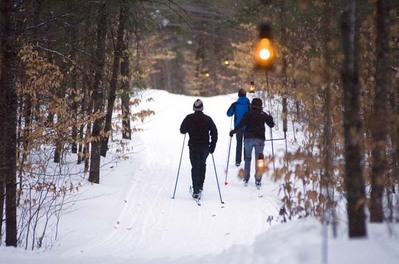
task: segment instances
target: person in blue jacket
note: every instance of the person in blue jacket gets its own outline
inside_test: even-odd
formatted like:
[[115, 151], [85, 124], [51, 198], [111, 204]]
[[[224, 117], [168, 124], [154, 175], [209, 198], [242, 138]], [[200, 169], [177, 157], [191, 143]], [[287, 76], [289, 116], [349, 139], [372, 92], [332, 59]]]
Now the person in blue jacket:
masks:
[[[242, 88], [238, 90], [238, 97], [237, 101], [231, 104], [227, 111], [227, 116], [230, 117], [234, 115], [234, 128], [236, 128], [241, 121], [245, 113], [249, 111], [250, 106], [250, 102], [248, 98], [246, 96], [246, 90]], [[243, 137], [245, 129], [245, 126], [244, 126], [236, 132], [236, 148], [235, 165], [238, 166], [240, 165], [242, 158], [242, 153]]]
[[180, 131], [182, 134], [189, 133], [189, 141], [188, 141], [190, 161], [192, 166], [191, 174], [192, 178], [193, 198], [198, 199], [201, 197], [201, 191], [202, 193], [205, 178], [206, 166], [206, 161], [209, 154], [214, 152], [218, 138], [218, 132], [215, 124], [211, 118], [202, 112], [204, 108], [201, 100], [197, 99], [193, 105], [193, 109], [194, 113], [187, 115], [180, 126]]
[[[252, 150], [256, 151], [255, 152], [255, 157], [258, 157], [261, 153], [263, 156], [263, 152], [265, 144], [265, 123], [271, 128], [273, 128], [275, 124], [272, 116], [268, 114], [263, 111], [263, 101], [259, 98], [253, 98], [251, 105], [251, 110], [246, 113], [236, 128], [230, 131], [229, 135], [232, 137], [238, 131], [243, 127], [246, 126], [244, 137], [244, 149], [245, 171], [245, 175], [244, 182], [246, 187], [250, 177], [250, 170], [252, 155]], [[262, 175], [258, 173], [256, 163], [255, 164], [255, 183], [257, 187], [261, 186]]]

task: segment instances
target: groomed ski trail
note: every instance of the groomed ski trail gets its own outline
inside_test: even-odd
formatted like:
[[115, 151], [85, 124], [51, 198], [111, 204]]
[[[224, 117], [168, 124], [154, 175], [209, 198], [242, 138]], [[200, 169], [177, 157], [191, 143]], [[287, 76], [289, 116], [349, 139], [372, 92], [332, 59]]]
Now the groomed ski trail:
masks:
[[[237, 179], [238, 168], [230, 163], [228, 185], [223, 185], [226, 165], [229, 138], [230, 120], [225, 113], [229, 105], [236, 99], [234, 95], [200, 99], [204, 101], [204, 113], [212, 117], [218, 127], [219, 139], [214, 156], [222, 196], [225, 204], [221, 204], [212, 159], [208, 156], [206, 179], [200, 207], [193, 204], [192, 198], [186, 190], [191, 183], [191, 169], [187, 144], [188, 134], [186, 138], [175, 198], [171, 199], [176, 178], [184, 135], [178, 137], [170, 135], [178, 134], [181, 122], [186, 115], [192, 112], [192, 104], [197, 97], [192, 97], [170, 94], [164, 91], [149, 90], [144, 93], [141, 108], [155, 110], [155, 115], [145, 120], [144, 124], [137, 124], [143, 131], [134, 134], [132, 140], [128, 142], [132, 151], [129, 155], [132, 170], [118, 172], [117, 165], [113, 170], [112, 175], [124, 174], [126, 185], [120, 192], [114, 209], [108, 217], [109, 236], [90, 241], [87, 245], [78, 246], [73, 251], [85, 256], [115, 256], [146, 261], [162, 258], [178, 259], [188, 256], [200, 257], [211, 254], [218, 254], [236, 244], [251, 244], [256, 236], [269, 228], [268, 217], [278, 215], [277, 187], [265, 177], [260, 191], [256, 189], [253, 182], [246, 187]], [[179, 96], [180, 105], [173, 102]], [[180, 141], [172, 140], [181, 137]], [[247, 206], [236, 206], [243, 203]], [[235, 149], [234, 142], [231, 149]], [[151, 97], [151, 101], [145, 101]], [[110, 252], [111, 247], [114, 251]]]

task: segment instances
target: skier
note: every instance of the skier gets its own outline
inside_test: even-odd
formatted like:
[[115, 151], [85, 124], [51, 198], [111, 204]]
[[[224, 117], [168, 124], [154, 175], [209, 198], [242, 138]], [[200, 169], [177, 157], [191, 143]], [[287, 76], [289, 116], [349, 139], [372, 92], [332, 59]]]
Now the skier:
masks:
[[200, 199], [205, 178], [206, 166], [206, 160], [209, 154], [214, 152], [218, 138], [218, 132], [215, 124], [211, 118], [203, 113], [203, 103], [199, 98], [194, 102], [193, 107], [194, 113], [187, 115], [180, 126], [180, 131], [182, 134], [189, 133], [189, 139], [188, 143], [190, 156], [190, 160], [192, 167], [191, 173], [193, 190], [193, 199]]
[[[231, 104], [227, 111], [227, 116], [230, 117], [234, 115], [234, 128], [236, 128], [242, 119], [242, 118], [247, 111], [248, 113], [250, 102], [249, 100], [246, 96], [246, 90], [242, 88], [238, 90], [238, 97], [237, 101]], [[242, 157], [242, 148], [243, 136], [245, 128], [245, 126], [244, 125], [241, 129], [237, 130], [236, 135], [236, 154], [235, 159], [236, 163], [234, 164], [238, 167], [241, 163]]]
[[[229, 135], [232, 137], [240, 129], [246, 125], [246, 128], [244, 134], [244, 153], [245, 169], [245, 173], [244, 182], [246, 187], [250, 177], [250, 172], [252, 153], [253, 148], [255, 152], [255, 157], [258, 157], [260, 153], [263, 155], [264, 144], [265, 138], [265, 122], [270, 128], [274, 127], [274, 123], [273, 118], [270, 114], [263, 112], [262, 104], [262, 100], [259, 98], [253, 98], [251, 105], [251, 109], [244, 116], [242, 120], [235, 129], [230, 131]], [[260, 173], [258, 174], [257, 168], [255, 163], [255, 183], [258, 188], [261, 186], [262, 174]]]

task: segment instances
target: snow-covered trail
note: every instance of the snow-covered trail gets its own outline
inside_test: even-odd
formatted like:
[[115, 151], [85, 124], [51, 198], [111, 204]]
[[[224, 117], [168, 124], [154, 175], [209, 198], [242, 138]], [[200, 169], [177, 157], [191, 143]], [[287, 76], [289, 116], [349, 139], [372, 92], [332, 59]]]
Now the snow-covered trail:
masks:
[[[186, 115], [192, 112], [192, 105], [196, 98], [172, 94], [162, 91], [148, 90], [143, 95], [143, 102], [139, 108], [155, 110], [156, 114], [145, 120], [144, 124], [138, 126], [145, 131], [136, 133], [130, 143], [133, 150], [129, 160], [131, 166], [116, 166], [110, 174], [114, 178], [121, 174], [126, 182], [122, 190], [118, 192], [108, 225], [105, 237], [96, 236], [86, 245], [82, 245], [70, 250], [68, 254], [79, 254], [83, 256], [114, 256], [147, 260], [163, 258], [181, 258], [187, 256], [202, 256], [219, 253], [235, 244], [251, 244], [256, 236], [268, 229], [271, 223], [267, 222], [268, 217], [278, 215], [277, 186], [264, 176], [262, 190], [256, 190], [253, 179], [247, 188], [237, 178], [238, 170], [234, 164], [235, 139], [232, 140], [228, 180], [229, 184], [224, 186], [229, 140], [228, 134], [232, 120], [226, 116], [226, 111], [230, 104], [236, 99], [236, 95], [227, 95], [209, 98], [201, 98], [204, 103], [204, 113], [211, 116], [218, 128], [219, 140], [214, 155], [208, 157], [206, 178], [202, 200], [202, 206], [197, 206], [189, 194], [189, 187], [191, 183], [191, 168], [187, 146], [188, 136], [181, 135], [179, 131], [180, 124]], [[175, 199], [171, 199], [174, 190], [182, 147], [183, 153], [180, 171], [175, 195]], [[111, 184], [117, 180], [106, 175], [102, 184]], [[221, 202], [215, 172], [215, 166], [221, 193], [223, 204]], [[270, 149], [266, 146], [265, 153], [270, 154]], [[154, 99], [147, 102], [144, 98]]]
[[[63, 215], [60, 220], [57, 241], [36, 251], [26, 251], [20, 248], [0, 247], [0, 263], [21, 264], [25, 263], [40, 264], [124, 264], [128, 263], [143, 264], [260, 264], [269, 263], [273, 264], [290, 263], [295, 264], [312, 263], [350, 264], [355, 261], [362, 263], [397, 263], [399, 250], [397, 225], [386, 224], [368, 224], [369, 236], [365, 239], [348, 239], [345, 213], [339, 217], [338, 238], [333, 238], [331, 228], [325, 229], [318, 219], [310, 217], [276, 225], [279, 205], [277, 195], [279, 186], [264, 176], [262, 190], [257, 190], [252, 182], [246, 189], [237, 178], [238, 169], [232, 163], [229, 168], [228, 186], [224, 186], [224, 181], [229, 139], [230, 119], [225, 116], [226, 109], [236, 98], [235, 94], [202, 99], [205, 106], [205, 113], [211, 116], [217, 125], [220, 139], [214, 155], [224, 205], [220, 201], [211, 156], [209, 159], [202, 206], [197, 206], [188, 193], [190, 182], [190, 168], [187, 141], [185, 143], [181, 169], [175, 199], [172, 198], [184, 135], [179, 134], [179, 127], [186, 114], [191, 113], [192, 105], [196, 98], [169, 94], [163, 91], [148, 90], [143, 93], [144, 98], [153, 97], [154, 101], [142, 104], [140, 108], [153, 110], [157, 113], [138, 127], [145, 129], [142, 133], [136, 133], [124, 148], [129, 159], [117, 159], [120, 147], [118, 137], [113, 138], [108, 157], [103, 160], [100, 184], [91, 184], [81, 174], [75, 177], [82, 182], [78, 192], [73, 192], [66, 201]], [[275, 141], [275, 155], [281, 157], [285, 147], [284, 141]], [[273, 131], [274, 138], [281, 138], [278, 125]], [[290, 127], [287, 138], [290, 142], [294, 136], [290, 132], [296, 132]], [[265, 154], [270, 154], [270, 144], [266, 143]], [[273, 109], [272, 113], [278, 123], [278, 111]], [[326, 252], [329, 261], [322, 261]], [[269, 224], [269, 216], [275, 217]], [[294, 151], [292, 144], [288, 151]], [[233, 139], [232, 150], [236, 147]], [[278, 102], [274, 98], [271, 103]]]

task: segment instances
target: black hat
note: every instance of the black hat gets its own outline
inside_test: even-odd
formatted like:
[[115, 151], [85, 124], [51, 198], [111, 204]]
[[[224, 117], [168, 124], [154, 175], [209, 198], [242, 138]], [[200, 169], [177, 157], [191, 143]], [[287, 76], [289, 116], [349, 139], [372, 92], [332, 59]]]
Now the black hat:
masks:
[[203, 111], [204, 108], [203, 105], [202, 101], [199, 99], [198, 99], [194, 102], [193, 106], [193, 110], [196, 111]]
[[262, 109], [262, 104], [263, 104], [261, 99], [259, 98], [255, 98], [253, 99], [251, 104], [252, 108]]
[[240, 88], [238, 92], [238, 96], [241, 97], [245, 97], [246, 95], [246, 90], [244, 88]]

